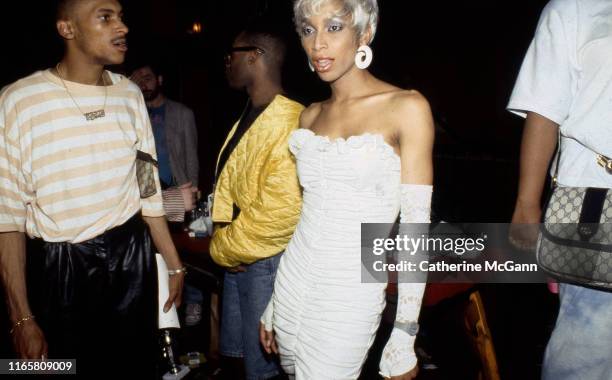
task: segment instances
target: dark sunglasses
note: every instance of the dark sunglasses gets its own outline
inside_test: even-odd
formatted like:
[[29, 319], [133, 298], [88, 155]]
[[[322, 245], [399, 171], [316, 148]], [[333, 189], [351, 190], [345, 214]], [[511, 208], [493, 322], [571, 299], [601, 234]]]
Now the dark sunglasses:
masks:
[[258, 47], [254, 46], [241, 46], [237, 47], [232, 47], [226, 51], [226, 52], [224, 56], [225, 63], [229, 63], [231, 61], [231, 57], [232, 53], [237, 52], [244, 52], [255, 51], [260, 54], [265, 54], [264, 50]]

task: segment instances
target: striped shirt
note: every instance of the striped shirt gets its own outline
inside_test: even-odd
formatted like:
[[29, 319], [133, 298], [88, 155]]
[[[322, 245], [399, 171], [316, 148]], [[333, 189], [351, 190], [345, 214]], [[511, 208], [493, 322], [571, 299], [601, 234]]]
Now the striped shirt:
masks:
[[136, 151], [141, 150], [156, 157], [154, 141], [147, 110], [140, 89], [123, 76], [107, 72], [113, 83], [106, 88], [105, 116], [88, 122], [82, 113], [103, 109], [106, 87], [86, 85], [64, 81], [74, 101], [58, 77], [47, 70], [37, 72], [4, 88], [0, 96], [0, 232], [20, 231], [49, 242], [67, 241], [75, 243], [90, 239], [123, 223], [140, 210], [144, 216], [164, 216], [158, 173], [155, 174], [158, 190], [157, 194], [147, 199], [140, 199], [135, 166]]

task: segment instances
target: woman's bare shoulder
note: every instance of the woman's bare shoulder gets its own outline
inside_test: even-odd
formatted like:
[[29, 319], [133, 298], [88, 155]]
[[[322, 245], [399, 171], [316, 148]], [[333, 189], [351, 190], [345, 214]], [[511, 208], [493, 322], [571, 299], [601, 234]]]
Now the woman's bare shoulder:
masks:
[[429, 116], [431, 115], [431, 111], [429, 103], [425, 97], [419, 92], [415, 90], [399, 90], [391, 93], [390, 92], [387, 104], [389, 113], [387, 114], [390, 116], [401, 119], [408, 117], [418, 117]]
[[399, 110], [405, 112], [425, 111], [429, 112], [429, 104], [426, 98], [421, 93], [416, 90], [411, 90], [403, 89], [388, 83], [380, 81], [376, 93], [372, 96], [380, 100], [379, 104], [384, 108], [388, 108], [387, 111], [392, 111], [396, 112]]
[[405, 134], [429, 136], [433, 133], [434, 127], [433, 118], [429, 104], [426, 98], [419, 92], [415, 90], [400, 90], [389, 94], [389, 98], [385, 105], [383, 114], [386, 122], [398, 137]]
[[419, 91], [415, 90], [409, 90], [399, 89], [390, 93], [390, 105], [404, 109], [409, 110], [416, 111], [425, 109], [429, 111], [429, 104], [427, 100]]

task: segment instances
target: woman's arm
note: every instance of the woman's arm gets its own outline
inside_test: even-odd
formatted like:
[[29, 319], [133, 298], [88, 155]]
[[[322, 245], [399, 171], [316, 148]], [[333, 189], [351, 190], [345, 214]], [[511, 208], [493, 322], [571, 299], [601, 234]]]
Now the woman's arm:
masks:
[[401, 163], [401, 180], [403, 184], [415, 184], [432, 185], [433, 179], [433, 161], [432, 157], [434, 138], [434, 122], [428, 102], [421, 94], [415, 91], [404, 92], [395, 99], [390, 115], [399, 140]]
[[[433, 149], [434, 133], [433, 119], [427, 102], [418, 92], [408, 92], [400, 95], [388, 114], [399, 138], [401, 165], [401, 223], [429, 223], [431, 204], [433, 173], [432, 153]], [[418, 281], [414, 278], [402, 281], [401, 275], [398, 279], [398, 303], [394, 328], [382, 356], [380, 366], [381, 374], [386, 378], [401, 380], [410, 380], [416, 377], [418, 370], [414, 346], [418, 329], [418, 318], [426, 280]], [[400, 227], [400, 233], [407, 229]]]

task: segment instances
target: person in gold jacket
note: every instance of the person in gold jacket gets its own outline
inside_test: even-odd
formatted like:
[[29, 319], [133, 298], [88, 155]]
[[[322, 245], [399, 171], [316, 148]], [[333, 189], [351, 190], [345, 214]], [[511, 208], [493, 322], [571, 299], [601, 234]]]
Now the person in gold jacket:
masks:
[[[301, 211], [301, 191], [296, 173], [295, 162], [288, 148], [288, 137], [298, 126], [303, 105], [282, 96], [281, 71], [286, 48], [280, 36], [258, 27], [254, 26], [238, 35], [226, 57], [226, 75], [231, 88], [247, 90], [250, 100], [239, 121], [234, 125], [227, 138], [217, 161], [217, 176], [213, 199], [212, 218], [216, 226], [210, 245], [210, 253], [215, 263], [227, 268], [224, 280], [220, 342], [220, 353], [227, 358], [221, 366], [231, 370], [240, 367], [232, 358], [243, 358], [246, 379], [267, 379], [281, 376], [281, 370], [276, 361], [266, 356], [259, 343], [258, 328], [259, 320], [272, 294], [275, 276], [281, 254], [292, 236]], [[227, 374], [232, 378], [240, 375]]]

